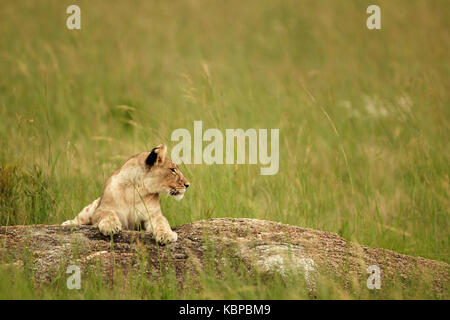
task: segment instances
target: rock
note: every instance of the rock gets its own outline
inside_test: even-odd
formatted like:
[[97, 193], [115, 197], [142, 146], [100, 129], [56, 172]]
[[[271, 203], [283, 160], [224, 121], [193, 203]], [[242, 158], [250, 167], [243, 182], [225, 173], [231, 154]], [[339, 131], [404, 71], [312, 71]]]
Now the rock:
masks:
[[156, 244], [150, 233], [142, 231], [123, 231], [111, 239], [100, 234], [96, 228], [91, 226], [65, 227], [54, 225], [37, 225], [0, 227], [0, 266], [11, 268], [23, 266], [25, 262], [30, 260], [37, 284], [50, 282], [58, 271], [73, 263], [83, 270], [99, 262], [102, 274], [105, 280], [114, 281], [115, 270], [126, 274], [132, 270], [139, 271], [146, 263], [146, 275], [158, 278], [165, 267], [174, 266], [178, 280], [182, 281], [185, 274], [196, 275], [204, 269], [206, 256], [212, 256], [215, 264], [225, 264], [234, 259], [241, 261], [250, 271], [269, 275], [278, 274], [283, 278], [288, 278], [291, 273], [300, 273], [305, 277], [305, 281], [311, 291], [315, 291], [316, 279], [320, 277], [339, 279], [345, 283], [356, 280], [365, 285], [368, 276], [367, 267], [375, 265], [381, 269], [381, 280], [399, 278], [403, 284], [413, 279], [428, 279], [436, 292], [445, 296], [449, 283], [449, 265], [443, 262], [404, 255], [388, 250], [371, 248], [347, 241], [335, 234], [272, 222], [253, 219], [239, 219], [223, 218], [195, 222], [173, 228], [178, 234], [178, 242], [163, 246]]

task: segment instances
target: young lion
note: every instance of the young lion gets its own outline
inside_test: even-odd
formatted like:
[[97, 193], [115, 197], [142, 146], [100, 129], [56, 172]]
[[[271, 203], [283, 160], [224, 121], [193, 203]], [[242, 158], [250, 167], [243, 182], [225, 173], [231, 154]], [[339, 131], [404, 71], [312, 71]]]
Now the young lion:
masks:
[[136, 155], [131, 158], [107, 180], [102, 196], [86, 207], [72, 220], [65, 221], [62, 226], [83, 225], [93, 225], [98, 226], [100, 232], [105, 235], [116, 234], [123, 229], [137, 229], [141, 227], [148, 231], [152, 232], [158, 242], [162, 243], [173, 242], [177, 241], [177, 234], [172, 231], [166, 218], [162, 215], [159, 198], [159, 194], [167, 194], [178, 200], [182, 199], [189, 183], [174, 162], [166, 156], [167, 146], [160, 144], [150, 152], [144, 152]]

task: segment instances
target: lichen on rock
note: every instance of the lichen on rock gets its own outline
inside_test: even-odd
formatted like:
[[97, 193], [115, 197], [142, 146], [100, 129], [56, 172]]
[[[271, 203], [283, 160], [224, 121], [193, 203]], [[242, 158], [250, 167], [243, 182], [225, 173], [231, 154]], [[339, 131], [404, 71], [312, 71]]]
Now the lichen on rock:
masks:
[[[205, 268], [205, 262], [209, 248], [213, 248], [220, 259], [215, 263], [224, 263], [225, 256], [237, 258], [250, 269], [262, 273], [278, 273], [282, 278], [294, 274], [302, 274], [309, 288], [314, 288], [317, 276], [344, 279], [358, 279], [362, 283], [367, 280], [366, 268], [374, 264], [380, 267], [384, 279], [389, 279], [398, 274], [405, 283], [413, 277], [418, 278], [425, 277], [431, 279], [435, 290], [445, 295], [449, 282], [449, 265], [442, 262], [404, 255], [388, 250], [371, 248], [349, 242], [335, 234], [267, 221], [252, 219], [221, 218], [195, 222], [173, 228], [179, 235], [177, 242], [162, 246], [157, 244], [150, 233], [142, 231], [123, 231], [112, 238], [101, 235], [96, 228], [91, 226], [65, 227], [50, 225], [6, 226], [0, 227], [0, 265], [11, 267], [20, 267], [29, 257], [32, 261], [32, 266], [37, 283], [50, 282], [56, 271], [71, 263], [78, 264], [83, 270], [100, 261], [101, 272], [105, 279], [112, 281], [115, 269], [124, 273], [141, 270], [143, 262], [147, 265], [150, 277], [160, 277], [162, 265], [169, 265], [175, 270], [177, 278], [182, 282], [184, 274], [197, 275]], [[24, 256], [25, 251], [30, 257]]]

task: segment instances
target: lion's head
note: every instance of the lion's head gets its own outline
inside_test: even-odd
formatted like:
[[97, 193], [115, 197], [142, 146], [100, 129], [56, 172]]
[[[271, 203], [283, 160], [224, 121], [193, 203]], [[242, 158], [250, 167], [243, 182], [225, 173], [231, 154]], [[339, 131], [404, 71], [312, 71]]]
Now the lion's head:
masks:
[[184, 176], [178, 167], [167, 155], [167, 147], [163, 144], [161, 144], [154, 148], [153, 148], [151, 152], [144, 154], [145, 160], [145, 172], [143, 182], [148, 191], [152, 193], [167, 194], [173, 197], [177, 200], [181, 200], [184, 196], [185, 191], [190, 185], [188, 181]]

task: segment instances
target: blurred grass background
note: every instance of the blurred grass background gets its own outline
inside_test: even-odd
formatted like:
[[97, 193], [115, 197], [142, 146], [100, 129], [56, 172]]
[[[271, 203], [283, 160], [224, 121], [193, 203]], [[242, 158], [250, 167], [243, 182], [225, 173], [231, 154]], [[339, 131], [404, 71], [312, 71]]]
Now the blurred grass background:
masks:
[[[449, 262], [449, 230], [450, 150], [448, 145], [450, 112], [449, 91], [450, 4], [447, 0], [345, 1], [328, 0], [284, 1], [253, 0], [241, 1], [17, 1], [1, 0], [0, 47], [0, 224], [59, 223], [74, 216], [87, 204], [99, 196], [106, 179], [130, 156], [164, 142], [171, 148], [170, 133], [177, 128], [193, 129], [193, 120], [203, 120], [203, 128], [280, 128], [280, 170], [276, 176], [260, 176], [259, 165], [183, 165], [182, 169], [192, 186], [181, 203], [163, 198], [163, 211], [173, 226], [201, 219], [220, 217], [247, 217], [270, 220], [337, 233], [346, 239], [370, 246], [391, 249], [401, 253]], [[366, 9], [371, 3], [381, 6], [382, 30], [372, 31], [366, 28]], [[82, 30], [66, 29], [66, 7], [77, 3], [81, 9]]]

